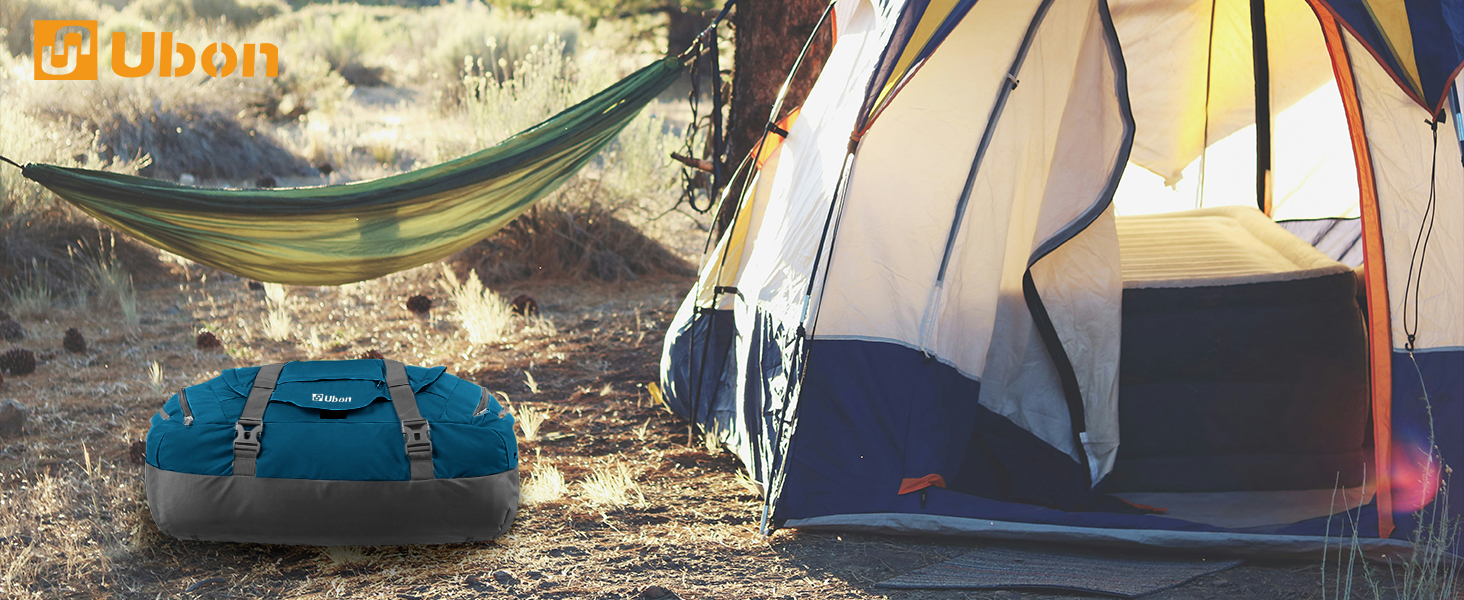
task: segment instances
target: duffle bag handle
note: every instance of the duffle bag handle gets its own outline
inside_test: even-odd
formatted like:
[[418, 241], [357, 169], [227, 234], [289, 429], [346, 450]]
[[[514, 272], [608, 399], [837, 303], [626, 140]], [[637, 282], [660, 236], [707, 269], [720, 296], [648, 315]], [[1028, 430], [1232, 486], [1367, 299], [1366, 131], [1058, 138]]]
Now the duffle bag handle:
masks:
[[[383, 360], [385, 378], [394, 408], [401, 423], [412, 480], [427, 480], [435, 478], [432, 459], [433, 454], [428, 421], [422, 417], [402, 363], [394, 360]], [[261, 446], [260, 440], [264, 429], [263, 416], [285, 363], [276, 363], [261, 367], [256, 376], [244, 408], [235, 426], [233, 476], [254, 477]]]

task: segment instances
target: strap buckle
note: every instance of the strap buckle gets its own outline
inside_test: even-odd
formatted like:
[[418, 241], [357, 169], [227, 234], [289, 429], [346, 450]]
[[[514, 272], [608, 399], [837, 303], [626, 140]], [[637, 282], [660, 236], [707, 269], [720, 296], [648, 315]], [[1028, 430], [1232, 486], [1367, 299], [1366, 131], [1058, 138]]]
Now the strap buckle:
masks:
[[236, 456], [257, 457], [261, 447], [259, 439], [262, 435], [263, 422], [253, 423], [251, 427], [247, 427], [242, 421], [235, 423], [236, 436], [233, 443], [234, 452]]
[[430, 425], [426, 420], [403, 424], [402, 429], [407, 454], [410, 458], [416, 460], [426, 459], [430, 460], [432, 452], [432, 446], [430, 438]]

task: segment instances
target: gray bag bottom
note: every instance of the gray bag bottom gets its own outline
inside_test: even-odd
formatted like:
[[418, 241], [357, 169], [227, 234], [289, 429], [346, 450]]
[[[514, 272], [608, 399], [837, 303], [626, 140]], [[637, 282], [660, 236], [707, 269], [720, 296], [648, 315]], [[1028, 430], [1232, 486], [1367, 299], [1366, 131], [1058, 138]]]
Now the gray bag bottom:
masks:
[[145, 475], [148, 506], [159, 529], [170, 536], [186, 540], [327, 546], [346, 545], [400, 545], [453, 543], [492, 540], [507, 531], [516, 515], [520, 486], [518, 469], [483, 477], [405, 481], [334, 481], [198, 475], [168, 471], [147, 465]]

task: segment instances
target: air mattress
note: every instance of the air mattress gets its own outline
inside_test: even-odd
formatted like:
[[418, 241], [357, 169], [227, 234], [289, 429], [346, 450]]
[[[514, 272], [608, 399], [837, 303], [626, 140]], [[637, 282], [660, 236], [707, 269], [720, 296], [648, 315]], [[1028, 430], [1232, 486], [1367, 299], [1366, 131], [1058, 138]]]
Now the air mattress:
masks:
[[1367, 456], [1368, 404], [1364, 320], [1356, 299], [1354, 274], [1347, 265], [1334, 261], [1251, 207], [1218, 207], [1190, 211], [1118, 218], [1124, 288], [1120, 394], [1120, 451], [1106, 488], [1115, 491], [1178, 491], [1301, 490], [1361, 484]]

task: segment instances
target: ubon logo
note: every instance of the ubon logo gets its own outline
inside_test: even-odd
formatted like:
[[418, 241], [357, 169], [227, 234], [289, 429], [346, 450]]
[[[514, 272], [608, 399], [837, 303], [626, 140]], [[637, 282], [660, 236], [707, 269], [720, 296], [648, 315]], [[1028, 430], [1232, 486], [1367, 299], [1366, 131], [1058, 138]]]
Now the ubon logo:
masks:
[[33, 55], [35, 63], [35, 80], [96, 80], [98, 71], [97, 20], [57, 20], [49, 21], [39, 20], [34, 22], [34, 42]]
[[[228, 77], [236, 72], [245, 77], [253, 77], [261, 67], [265, 77], [276, 77], [278, 73], [278, 47], [268, 43], [245, 43], [240, 51], [229, 44], [218, 42], [207, 44], [200, 53], [188, 44], [174, 41], [174, 32], [141, 32], [140, 54], [135, 58], [137, 65], [129, 65], [126, 49], [127, 35], [124, 31], [111, 34], [111, 68], [116, 75], [132, 78], [141, 77], [155, 72], [162, 77], [176, 77], [190, 75], [196, 66], [211, 77]], [[35, 78], [39, 80], [97, 80], [98, 61], [97, 21], [56, 21], [36, 20], [34, 24]]]

